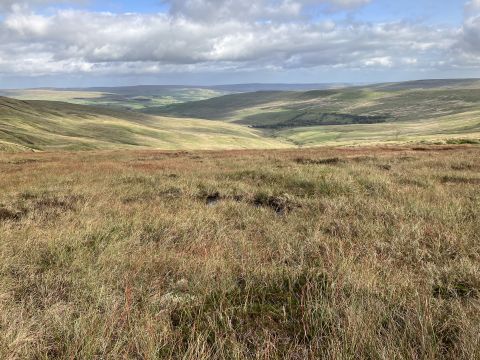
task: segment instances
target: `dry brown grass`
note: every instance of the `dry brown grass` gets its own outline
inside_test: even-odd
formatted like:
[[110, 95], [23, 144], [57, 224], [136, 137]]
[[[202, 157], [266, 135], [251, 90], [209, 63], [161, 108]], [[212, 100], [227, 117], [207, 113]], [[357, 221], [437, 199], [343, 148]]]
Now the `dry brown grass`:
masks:
[[472, 146], [426, 147], [421, 148], [395, 147], [266, 151], [194, 152], [167, 152], [145, 151], [20, 154], [0, 154], [0, 359], [154, 359], [161, 358], [296, 359], [313, 358], [349, 359], [469, 359], [480, 358], [480, 148]]

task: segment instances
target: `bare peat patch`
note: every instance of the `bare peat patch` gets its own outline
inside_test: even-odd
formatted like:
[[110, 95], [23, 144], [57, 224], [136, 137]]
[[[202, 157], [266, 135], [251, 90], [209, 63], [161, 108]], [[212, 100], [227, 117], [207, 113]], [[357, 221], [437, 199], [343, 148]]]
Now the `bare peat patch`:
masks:
[[476, 185], [480, 185], [480, 178], [471, 178], [456, 176], [444, 176], [441, 178], [441, 182], [447, 184], [465, 184]]
[[443, 146], [445, 147], [413, 147], [412, 150], [415, 151], [446, 151], [453, 150], [456, 148], [448, 146], [447, 147]]
[[218, 192], [213, 192], [215, 193], [211, 193], [205, 196], [205, 201], [206, 205], [211, 206], [213, 206], [217, 204], [221, 199], [220, 193]]
[[294, 160], [297, 163], [305, 165], [335, 165], [340, 164], [345, 162], [346, 161], [342, 159], [337, 157], [320, 159], [315, 159], [300, 157], [299, 157]]
[[21, 219], [25, 214], [24, 212], [18, 211], [13, 211], [3, 207], [0, 207], [0, 222], [3, 221], [17, 221]]
[[389, 171], [393, 168], [392, 167], [390, 164], [378, 164], [377, 167], [382, 170]]
[[479, 290], [473, 282], [465, 281], [456, 281], [448, 284], [442, 283], [434, 285], [432, 291], [435, 298], [449, 299], [460, 298], [476, 298], [479, 294]]
[[295, 208], [299, 206], [290, 195], [286, 194], [276, 196], [274, 195], [269, 195], [264, 193], [260, 193], [255, 196], [253, 202], [254, 206], [259, 207], [267, 207], [275, 211], [276, 215], [283, 215], [291, 211]]

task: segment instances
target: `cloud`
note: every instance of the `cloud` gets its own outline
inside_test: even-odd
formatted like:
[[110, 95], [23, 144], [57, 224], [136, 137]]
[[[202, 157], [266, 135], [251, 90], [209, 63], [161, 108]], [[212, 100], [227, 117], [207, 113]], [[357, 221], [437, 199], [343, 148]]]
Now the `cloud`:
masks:
[[[225, 0], [171, 0], [171, 12], [152, 14], [119, 14], [72, 10], [58, 10], [46, 15], [24, 7], [8, 12], [0, 23], [0, 74], [12, 74], [36, 76], [63, 74], [90, 74], [94, 75], [145, 74], [260, 71], [267, 69], [274, 71], [287, 71], [303, 69], [348, 69], [372, 71], [378, 69], [404, 69], [426, 70], [463, 67], [480, 67], [480, 60], [476, 55], [480, 48], [480, 17], [467, 17], [462, 28], [420, 24], [409, 22], [369, 23], [346, 20], [335, 22], [331, 20], [317, 21], [305, 19], [303, 11], [315, 1], [280, 0], [276, 1], [258, 0], [246, 6], [244, 2]], [[328, 4], [347, 8], [364, 4], [365, 0], [331, 0]], [[206, 21], [208, 14], [215, 16], [215, 20]]]
[[457, 47], [467, 53], [471, 53], [480, 54], [480, 15], [478, 16], [470, 16], [465, 19], [461, 32], [461, 38]]
[[467, 3], [466, 7], [471, 10], [478, 9], [480, 9], [480, 0], [472, 0], [468, 2]]
[[479, 62], [480, 46], [480, 0], [471, 0], [466, 3], [464, 19], [462, 26], [458, 32], [458, 38], [456, 44], [452, 47], [456, 58], [455, 62], [458, 63], [463, 62], [465, 65], [474, 66]]
[[281, 20], [294, 19], [306, 14], [305, 10], [313, 6], [320, 6], [322, 5], [331, 11], [337, 11], [354, 8], [368, 4], [372, 0], [259, 0], [249, 1], [227, 0], [164, 0], [164, 2], [170, 6], [170, 13], [174, 16], [181, 16], [199, 21], [208, 21], [226, 19], [240, 19], [244, 21], [252, 20], [253, 21], [261, 19], [276, 20]]
[[329, 1], [325, 1], [325, 2], [331, 11], [337, 10], [352, 9], [364, 6], [370, 3], [373, 0], [331, 0]]
[[30, 8], [38, 6], [51, 5], [56, 4], [81, 3], [85, 3], [89, 0], [0, 0], [0, 11], [17, 11], [21, 9]]
[[389, 56], [385, 56], [381, 57], [376, 57], [364, 60], [364, 65], [367, 66], [372, 67], [370, 66], [376, 67], [380, 66], [381, 67], [391, 67], [393, 66], [393, 62], [391, 57]]

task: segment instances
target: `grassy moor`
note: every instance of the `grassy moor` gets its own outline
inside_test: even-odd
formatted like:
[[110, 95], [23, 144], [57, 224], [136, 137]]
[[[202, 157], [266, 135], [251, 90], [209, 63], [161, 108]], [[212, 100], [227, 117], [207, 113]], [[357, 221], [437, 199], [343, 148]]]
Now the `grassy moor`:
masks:
[[85, 152], [0, 153], [0, 359], [322, 359], [480, 359], [480, 147], [473, 145], [417, 145], [253, 151], [180, 151], [126, 150]]

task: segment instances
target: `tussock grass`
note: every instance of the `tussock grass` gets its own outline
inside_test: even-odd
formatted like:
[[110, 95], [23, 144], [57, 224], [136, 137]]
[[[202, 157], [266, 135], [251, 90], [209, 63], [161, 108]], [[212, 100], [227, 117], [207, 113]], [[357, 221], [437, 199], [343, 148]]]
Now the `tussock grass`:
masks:
[[408, 147], [390, 147], [261, 151], [189, 152], [138, 151], [0, 154], [0, 359], [116, 359], [120, 358], [237, 359], [361, 358], [382, 359], [472, 359], [480, 357], [480, 201], [479, 185], [480, 149], [472, 145], [423, 146], [421, 151]]

